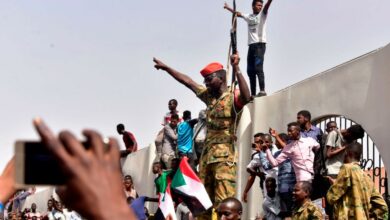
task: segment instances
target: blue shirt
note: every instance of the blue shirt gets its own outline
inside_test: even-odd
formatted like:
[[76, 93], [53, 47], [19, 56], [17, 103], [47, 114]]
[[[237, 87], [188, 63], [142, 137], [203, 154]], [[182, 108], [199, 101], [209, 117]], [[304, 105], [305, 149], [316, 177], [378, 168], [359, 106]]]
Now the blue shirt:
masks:
[[178, 151], [182, 153], [192, 153], [193, 135], [193, 129], [189, 123], [188, 121], [183, 121], [185, 122], [180, 123], [177, 128], [177, 133], [178, 137], [177, 142]]
[[[294, 170], [291, 164], [291, 160], [289, 159], [288, 159], [282, 163], [278, 166], [278, 191], [281, 193], [292, 192], [295, 184], [296, 183], [296, 179]], [[279, 151], [275, 153], [275, 157], [276, 157], [282, 152], [280, 151]]]
[[317, 141], [319, 143], [320, 143], [323, 133], [321, 129], [313, 125], [311, 125], [311, 127], [308, 131], [302, 130], [300, 132], [301, 137], [305, 137], [304, 138], [310, 137]]

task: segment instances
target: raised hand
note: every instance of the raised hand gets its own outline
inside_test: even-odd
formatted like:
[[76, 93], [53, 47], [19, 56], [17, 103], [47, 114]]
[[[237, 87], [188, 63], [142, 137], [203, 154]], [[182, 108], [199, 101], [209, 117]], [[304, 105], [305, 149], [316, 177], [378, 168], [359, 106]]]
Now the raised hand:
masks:
[[269, 128], [269, 133], [271, 136], [276, 138], [278, 135], [278, 134], [275, 129], [271, 128]]
[[120, 167], [119, 160], [119, 148], [116, 140], [110, 138], [107, 147], [100, 134], [92, 130], [87, 130], [83, 131], [83, 135], [87, 138], [87, 142], [90, 143], [90, 149], [86, 150], [71, 132], [67, 131], [62, 131], [57, 138], [41, 119], [35, 119], [34, 122], [35, 127], [40, 136], [43, 143], [53, 154], [57, 159], [66, 176], [66, 181], [65, 186], [60, 187], [56, 190], [61, 199], [67, 207], [75, 210], [88, 219], [136, 219], [127, 204], [123, 193]]
[[168, 66], [156, 58], [153, 58], [153, 62], [155, 63], [154, 67], [158, 70], [162, 69], [163, 70], [167, 70], [168, 68]]
[[234, 66], [238, 66], [240, 61], [240, 58], [238, 54], [239, 53], [235, 54], [234, 54], [230, 56], [231, 61], [231, 65]]

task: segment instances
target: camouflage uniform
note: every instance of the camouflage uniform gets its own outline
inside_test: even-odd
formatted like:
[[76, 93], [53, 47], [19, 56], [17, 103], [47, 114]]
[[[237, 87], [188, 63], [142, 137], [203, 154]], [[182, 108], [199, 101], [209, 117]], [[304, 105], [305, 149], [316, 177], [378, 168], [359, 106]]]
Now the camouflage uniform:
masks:
[[293, 210], [292, 220], [322, 220], [323, 218], [322, 212], [321, 211], [319, 207], [318, 207], [309, 200], [308, 200], [300, 207]]
[[332, 185], [327, 194], [327, 199], [330, 204], [334, 206], [334, 215], [335, 219], [370, 219], [370, 217], [374, 217], [376, 219], [388, 219], [388, 208], [383, 198], [374, 186], [372, 181], [368, 175], [361, 169], [358, 162], [344, 164], [341, 168], [335, 183]]
[[[198, 88], [196, 94], [207, 106], [206, 115], [207, 131], [205, 145], [199, 163], [199, 176], [204, 184], [210, 198], [214, 205], [214, 207], [224, 199], [230, 197], [234, 197], [236, 192], [236, 161], [237, 155], [234, 148], [234, 130], [235, 118], [236, 116], [233, 109], [234, 97], [233, 93], [228, 89], [219, 99], [213, 98], [204, 86]], [[210, 212], [206, 215], [198, 217], [198, 219], [210, 219]]]

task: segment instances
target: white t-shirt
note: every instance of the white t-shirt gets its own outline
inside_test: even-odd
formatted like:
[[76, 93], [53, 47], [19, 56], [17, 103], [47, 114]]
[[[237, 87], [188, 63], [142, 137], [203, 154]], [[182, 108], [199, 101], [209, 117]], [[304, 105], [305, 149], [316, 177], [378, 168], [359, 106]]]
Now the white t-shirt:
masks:
[[262, 10], [258, 15], [252, 14], [242, 14], [242, 18], [248, 23], [248, 45], [261, 42], [266, 44], [266, 24], [267, 14], [265, 14]]
[[[345, 154], [345, 150], [331, 158], [327, 158], [326, 162], [326, 166], [328, 170], [328, 174], [331, 175], [336, 175], [338, 174], [340, 169], [343, 164]], [[328, 134], [326, 144], [327, 148], [331, 147], [336, 149], [340, 148], [344, 144], [344, 140], [340, 132], [335, 130], [333, 131], [332, 131]]]

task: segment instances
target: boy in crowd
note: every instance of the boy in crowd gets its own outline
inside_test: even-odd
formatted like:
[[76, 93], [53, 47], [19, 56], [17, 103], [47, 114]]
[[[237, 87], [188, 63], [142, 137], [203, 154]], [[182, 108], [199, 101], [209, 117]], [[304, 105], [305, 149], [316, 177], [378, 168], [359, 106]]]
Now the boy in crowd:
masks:
[[260, 81], [259, 82], [260, 91], [257, 95], [262, 96], [266, 95], [265, 89], [264, 70], [263, 72], [264, 60], [264, 56], [266, 49], [266, 22], [269, 8], [273, 0], [268, 0], [263, 9], [263, 0], [252, 0], [252, 6], [253, 14], [243, 14], [239, 12], [235, 11], [226, 2], [223, 8], [238, 15], [236, 16], [243, 18], [248, 24], [248, 46], [249, 44], [247, 59], [247, 72], [250, 82], [251, 95], [254, 96], [256, 95], [256, 87], [257, 83], [256, 80]]
[[127, 150], [121, 151], [121, 157], [124, 157], [133, 152], [137, 151], [138, 147], [137, 142], [134, 135], [130, 132], [125, 130], [125, 126], [122, 124], [118, 124], [117, 126], [117, 130], [118, 134], [122, 135], [124, 144], [125, 144], [126, 149]]
[[190, 159], [188, 161], [191, 167], [194, 169], [194, 157], [192, 149], [193, 145], [193, 134], [194, 134], [193, 130], [194, 126], [198, 121], [197, 119], [192, 119], [191, 121], [191, 112], [187, 110], [183, 112], [183, 122], [179, 123], [177, 127], [177, 143], [178, 157], [181, 158], [185, 156], [186, 156]]
[[[294, 170], [291, 164], [291, 160], [289, 158], [278, 166], [278, 191], [281, 201], [280, 199], [281, 212], [280, 217], [291, 217], [293, 203], [292, 198], [292, 194], [296, 181]], [[276, 140], [275, 144], [279, 150], [274, 156], [277, 157], [281, 153], [283, 148], [283, 144], [289, 142], [288, 135], [284, 133], [278, 134], [277, 135], [276, 131], [271, 129], [271, 134]]]
[[163, 133], [164, 134], [163, 139], [163, 143], [161, 151], [161, 159], [164, 164], [166, 169], [170, 169], [171, 165], [171, 160], [175, 158], [175, 154], [177, 145], [177, 134], [176, 130], [179, 119], [178, 115], [175, 114], [171, 116], [170, 123], [164, 126]]
[[272, 177], [268, 177], [265, 181], [265, 186], [267, 191], [267, 195], [266, 195], [264, 200], [263, 203], [264, 219], [269, 220], [280, 220], [282, 219], [280, 215], [281, 213], [280, 198], [276, 192], [276, 179]]
[[[271, 165], [270, 164], [267, 158], [265, 153], [262, 151], [260, 151], [260, 160], [261, 166], [260, 168], [263, 173], [264, 171], [265, 177], [265, 178], [270, 177], [272, 177], [276, 179], [278, 174], [278, 167], [274, 167]], [[274, 157], [276, 157], [276, 155], [279, 151], [279, 149], [275, 147], [274, 148], [272, 137], [270, 134], [264, 134], [262, 138], [262, 144], [261, 149], [265, 148], [270, 149], [271, 152]], [[265, 191], [264, 195], [266, 195], [267, 192]]]
[[262, 133], [258, 133], [254, 135], [254, 143], [252, 143], [252, 150], [253, 152], [251, 156], [251, 160], [249, 164], [247, 166], [247, 172], [250, 174], [247, 181], [242, 197], [242, 201], [246, 203], [247, 201], [247, 195], [253, 184], [257, 175], [260, 179], [260, 187], [263, 191], [262, 179], [265, 179], [265, 175], [264, 173], [260, 171], [261, 164], [260, 159], [260, 154], [261, 148], [262, 142], [263, 144], [262, 138], [264, 134]]
[[296, 182], [293, 193], [294, 207], [292, 218], [294, 220], [322, 220], [323, 216], [321, 211], [319, 207], [318, 207], [310, 201], [310, 196], [312, 189], [311, 183], [307, 181]]
[[131, 176], [130, 175], [126, 175], [124, 178], [123, 183], [124, 191], [126, 198], [127, 198], [131, 197], [135, 199], [138, 198], [138, 195], [134, 187], [133, 180]]
[[339, 131], [337, 128], [337, 123], [332, 121], [327, 124], [327, 129], [328, 133], [326, 143], [327, 150], [326, 151], [327, 160], [326, 161], [327, 175], [333, 178], [336, 178], [344, 161], [346, 145], [364, 137], [364, 130], [361, 126], [357, 124], [350, 127], [348, 129]]
[[[169, 112], [166, 113], [163, 119], [162, 124], [164, 126], [170, 123], [172, 115], [179, 115], [179, 110], [178, 112], [177, 107], [178, 103], [176, 99], [171, 99], [170, 101], [169, 99], [168, 106]], [[181, 121], [181, 119], [178, 120]]]
[[[171, 119], [172, 115], [179, 115], [179, 110], [178, 112], [177, 107], [178, 103], [176, 99], [171, 99], [170, 101], [169, 99], [168, 106], [169, 112], [167, 112], [163, 118], [161, 125], [165, 127], [167, 125], [171, 122]], [[163, 143], [164, 132], [164, 128], [158, 132], [158, 133], [155, 140], [155, 144], [157, 153], [157, 159], [160, 160], [162, 155], [161, 156], [161, 151]], [[179, 119], [179, 123], [181, 121], [180, 117]]]
[[329, 204], [333, 205], [334, 211], [334, 219], [388, 219], [388, 208], [383, 198], [374, 186], [372, 181], [368, 175], [361, 169], [359, 161], [360, 161], [362, 153], [362, 144], [355, 142], [353, 142], [346, 147], [344, 164], [341, 168], [336, 180], [335, 180], [328, 176], [329, 180], [332, 184], [327, 194], [327, 199]]
[[243, 210], [241, 202], [235, 198], [231, 197], [225, 199], [221, 202], [216, 210], [217, 216], [218, 216], [218, 220], [226, 220], [224, 219], [233, 220], [239, 220], [241, 219], [242, 211]]

